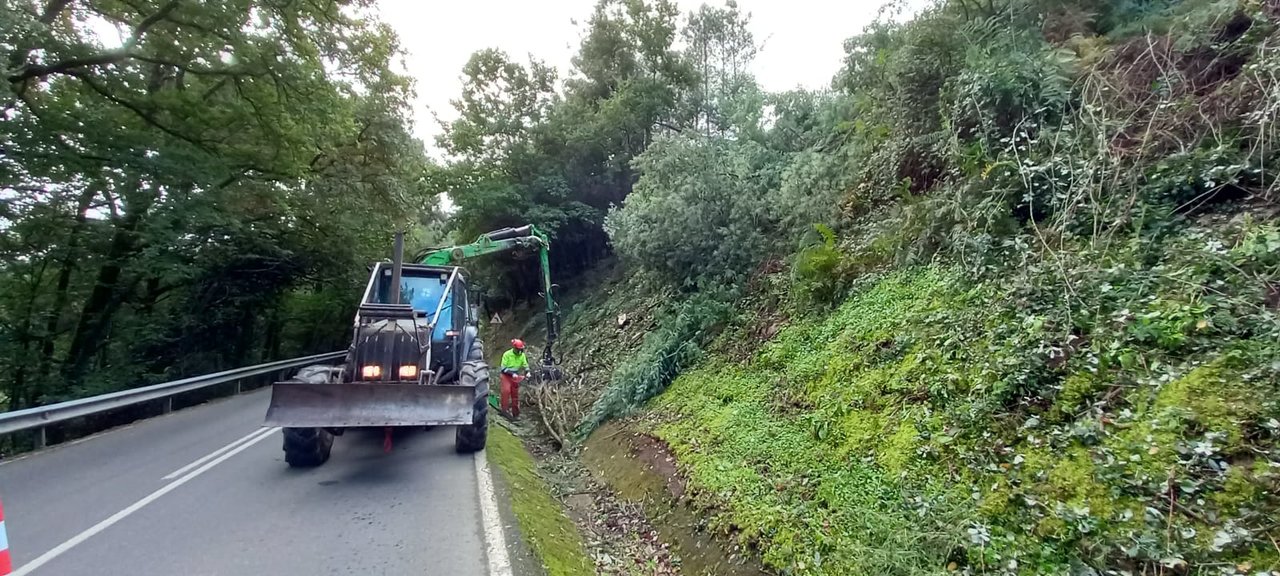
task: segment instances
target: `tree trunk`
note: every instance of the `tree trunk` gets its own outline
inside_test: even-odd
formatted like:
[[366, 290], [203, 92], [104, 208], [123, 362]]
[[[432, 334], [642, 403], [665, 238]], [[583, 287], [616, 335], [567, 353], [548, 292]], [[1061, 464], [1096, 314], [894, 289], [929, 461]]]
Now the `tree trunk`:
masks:
[[284, 304], [281, 302], [270, 308], [265, 320], [266, 328], [264, 347], [266, 356], [262, 359], [268, 361], [280, 359], [281, 337], [282, 328], [279, 316], [280, 309]]
[[56, 336], [62, 323], [63, 311], [67, 303], [70, 280], [79, 259], [79, 247], [80, 237], [86, 225], [88, 211], [97, 193], [87, 187], [77, 199], [77, 211], [73, 226], [69, 232], [56, 283], [54, 303], [45, 316], [45, 328], [41, 337], [40, 354], [37, 371], [37, 382], [46, 383], [54, 358]]
[[18, 355], [19, 361], [15, 364], [17, 365], [7, 391], [7, 410], [18, 410], [27, 406], [23, 399], [27, 392], [26, 363], [22, 361], [29, 349], [30, 339], [20, 335], [21, 346]]
[[30, 363], [28, 356], [31, 346], [35, 341], [32, 329], [35, 318], [35, 308], [49, 259], [43, 259], [33, 275], [29, 287], [29, 293], [22, 314], [22, 321], [16, 332], [16, 339], [20, 345], [15, 358], [11, 358], [10, 364], [16, 366], [12, 380], [10, 380], [8, 393], [10, 410], [34, 404], [39, 391], [32, 388], [27, 367]]
[[259, 311], [253, 306], [243, 306], [238, 323], [238, 328], [235, 341], [231, 347], [230, 358], [223, 358], [223, 365], [218, 367], [220, 369], [257, 363], [258, 358], [253, 356], [252, 352], [255, 348], [256, 322]]
[[73, 388], [81, 383], [97, 350], [100, 342], [113, 315], [127, 298], [121, 291], [120, 282], [123, 271], [139, 244], [137, 232], [155, 200], [154, 194], [143, 192], [136, 204], [128, 207], [124, 219], [116, 228], [103, 265], [99, 270], [94, 287], [80, 314], [72, 340], [65, 357], [62, 373], [63, 380], [58, 387], [64, 390]]

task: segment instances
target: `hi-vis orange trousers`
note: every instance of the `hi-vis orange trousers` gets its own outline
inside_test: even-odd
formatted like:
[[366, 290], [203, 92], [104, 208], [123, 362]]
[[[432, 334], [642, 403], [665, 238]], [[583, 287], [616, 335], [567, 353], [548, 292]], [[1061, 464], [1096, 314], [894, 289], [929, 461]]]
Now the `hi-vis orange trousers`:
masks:
[[511, 375], [504, 373], [501, 376], [500, 405], [500, 409], [513, 418], [518, 418], [519, 414], [519, 382]]

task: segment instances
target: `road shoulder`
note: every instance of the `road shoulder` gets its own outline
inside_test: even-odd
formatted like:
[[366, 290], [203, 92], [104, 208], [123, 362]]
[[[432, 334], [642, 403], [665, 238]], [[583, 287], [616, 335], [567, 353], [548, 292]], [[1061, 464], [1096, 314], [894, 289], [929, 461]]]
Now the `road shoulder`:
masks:
[[492, 464], [494, 487], [498, 497], [500, 517], [506, 534], [513, 575], [518, 576], [574, 576], [595, 574], [594, 564], [588, 556], [576, 526], [559, 503], [552, 495], [546, 483], [538, 473], [534, 460], [517, 437], [501, 425], [493, 424], [490, 429], [485, 455]]

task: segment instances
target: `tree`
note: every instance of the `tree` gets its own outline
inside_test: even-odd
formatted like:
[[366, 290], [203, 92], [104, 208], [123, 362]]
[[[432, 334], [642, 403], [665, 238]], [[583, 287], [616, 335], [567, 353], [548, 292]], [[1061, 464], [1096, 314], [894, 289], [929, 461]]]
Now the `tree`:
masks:
[[389, 69], [398, 47], [391, 30], [364, 15], [365, 2], [329, 0], [308, 3], [143, 1], [27, 2], [5, 0], [7, 22], [0, 29], [4, 68], [0, 102], [0, 200], [5, 220], [0, 258], [3, 281], [17, 290], [0, 297], [0, 330], [9, 404], [15, 407], [134, 384], [149, 372], [201, 370], [250, 361], [256, 349], [282, 332], [271, 316], [291, 291], [310, 285], [349, 286], [351, 272], [380, 250], [390, 229], [433, 205], [421, 180], [426, 157], [404, 128], [409, 82]]
[[688, 289], [743, 281], [752, 267], [770, 253], [774, 245], [777, 217], [769, 192], [776, 184], [776, 158], [759, 144], [745, 140], [737, 141], [683, 135], [661, 138], [637, 159], [636, 166], [642, 174], [632, 195], [622, 207], [611, 212], [605, 226], [617, 251], [631, 264], [657, 273], [665, 282]]
[[754, 96], [759, 94], [748, 68], [759, 50], [749, 29], [750, 15], [739, 12], [736, 2], [729, 0], [723, 9], [705, 5], [688, 15], [682, 34], [686, 45], [684, 56], [698, 80], [688, 94], [692, 126], [708, 137], [729, 135], [735, 129], [754, 128], [750, 121], [759, 119], [760, 103]]
[[677, 8], [668, 0], [600, 0], [591, 18], [578, 54], [573, 61], [576, 73], [566, 81], [566, 104], [556, 119], [566, 140], [564, 157], [571, 169], [566, 178], [587, 204], [603, 209], [622, 201], [630, 191], [634, 178], [630, 162], [651, 143], [655, 134], [681, 129], [676, 105], [693, 82], [694, 75], [674, 47], [677, 30]]
[[447, 127], [440, 143], [450, 154], [478, 164], [498, 164], [508, 160], [519, 161], [512, 156], [529, 153], [530, 131], [544, 120], [554, 100], [556, 75], [555, 70], [536, 60], [531, 60], [528, 67], [512, 62], [504, 52], [488, 48], [472, 54], [463, 70], [464, 83], [461, 98], [452, 102], [460, 117]]

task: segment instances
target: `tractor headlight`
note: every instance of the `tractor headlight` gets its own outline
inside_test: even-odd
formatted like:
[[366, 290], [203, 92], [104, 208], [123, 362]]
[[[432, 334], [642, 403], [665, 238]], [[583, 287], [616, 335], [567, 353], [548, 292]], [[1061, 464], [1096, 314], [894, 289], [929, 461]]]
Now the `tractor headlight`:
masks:
[[418, 367], [415, 365], [404, 365], [399, 368], [398, 374], [401, 379], [412, 379], [417, 377], [418, 373]]
[[362, 378], [367, 379], [373, 379], [380, 378], [382, 374], [381, 366], [375, 365], [366, 365], [362, 367], [361, 372]]

